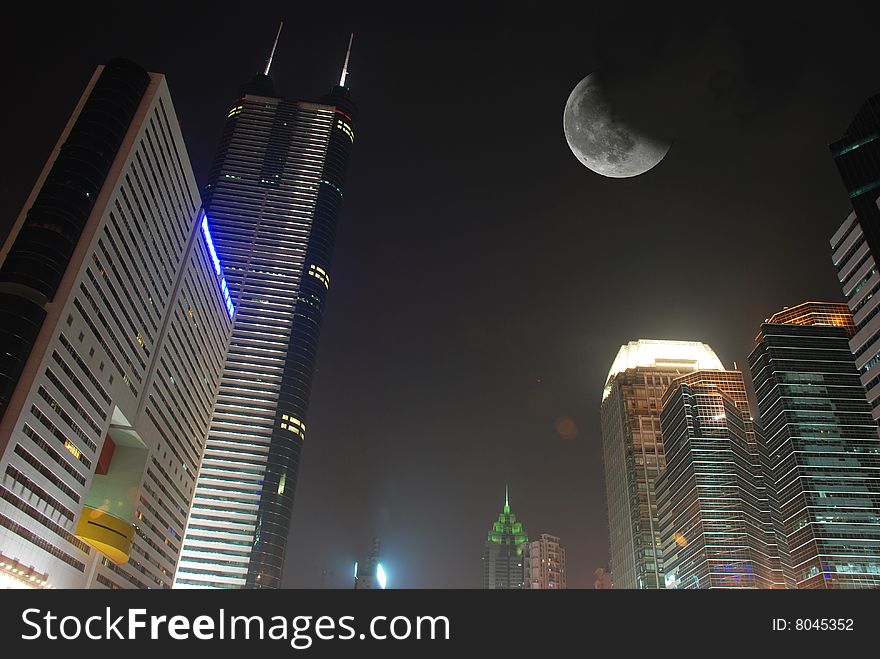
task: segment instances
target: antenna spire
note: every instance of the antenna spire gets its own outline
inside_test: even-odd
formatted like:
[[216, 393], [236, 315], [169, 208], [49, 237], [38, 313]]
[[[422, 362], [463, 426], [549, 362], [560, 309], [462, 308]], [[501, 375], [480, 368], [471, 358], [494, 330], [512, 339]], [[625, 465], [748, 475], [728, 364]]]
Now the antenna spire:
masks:
[[345, 80], [348, 73], [348, 66], [353, 38], [354, 34], [352, 31], [350, 38], [343, 67], [339, 85], [341, 87], [345, 87]]
[[505, 499], [504, 512], [505, 514], [509, 513], [509, 489], [507, 483], [505, 486]]
[[269, 72], [278, 42], [283, 25], [283, 20], [279, 23], [279, 27], [273, 44], [272, 49], [265, 68], [264, 75], [268, 76]]

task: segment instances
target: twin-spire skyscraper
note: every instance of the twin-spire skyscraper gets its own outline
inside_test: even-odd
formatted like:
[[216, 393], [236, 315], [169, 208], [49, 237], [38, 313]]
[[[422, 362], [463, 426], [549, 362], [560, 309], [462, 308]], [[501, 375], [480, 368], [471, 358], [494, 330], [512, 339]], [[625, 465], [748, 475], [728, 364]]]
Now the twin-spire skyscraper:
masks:
[[175, 578], [175, 587], [272, 588], [280, 587], [302, 445], [306, 438], [307, 412], [324, 305], [331, 283], [331, 258], [343, 196], [345, 171], [354, 140], [355, 107], [346, 84], [352, 39], [348, 46], [340, 80], [319, 102], [293, 101], [278, 96], [269, 72], [281, 32], [280, 26], [264, 70], [244, 85], [229, 111], [220, 146], [203, 193], [204, 207], [236, 311], [234, 326]]

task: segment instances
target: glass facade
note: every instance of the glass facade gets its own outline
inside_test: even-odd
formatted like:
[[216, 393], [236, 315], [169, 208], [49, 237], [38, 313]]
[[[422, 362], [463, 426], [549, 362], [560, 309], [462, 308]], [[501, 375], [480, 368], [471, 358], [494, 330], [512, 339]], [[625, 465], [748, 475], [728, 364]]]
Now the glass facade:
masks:
[[524, 574], [523, 555], [524, 547], [528, 542], [528, 537], [521, 522], [517, 521], [516, 515], [510, 511], [509, 500], [506, 495], [503, 510], [489, 532], [484, 547], [482, 559], [483, 563], [483, 589], [522, 589], [524, 585]]
[[656, 482], [665, 584], [666, 588], [766, 588], [783, 587], [775, 538], [770, 515], [770, 504], [765, 488], [754, 427], [742, 374], [737, 371], [698, 371], [673, 381], [665, 395], [660, 417], [666, 457], [666, 469]]
[[666, 461], [659, 417], [663, 396], [674, 378], [701, 368], [723, 370], [723, 365], [709, 346], [698, 342], [643, 340], [622, 345], [612, 365], [605, 386], [600, 410], [610, 541], [610, 564], [614, 589], [663, 589], [663, 570], [655, 482], [665, 468]]
[[867, 99], [848, 127], [843, 137], [829, 146], [842, 181], [847, 192], [871, 253], [876, 257], [880, 252], [880, 212], [876, 203], [880, 195], [880, 93]]
[[855, 329], [848, 307], [839, 303], [806, 303], [776, 314], [763, 324], [749, 361], [763, 428], [765, 461], [781, 562], [787, 588], [875, 588], [880, 586], [880, 440], [849, 343]]
[[0, 268], [0, 314], [5, 320], [0, 326], [0, 345], [4, 345], [4, 354], [0, 362], [0, 419], [5, 411], [45, 317], [45, 306], [53, 300], [81, 234], [149, 83], [149, 76], [142, 68], [126, 60], [109, 61], [96, 80], [67, 135], [64, 143], [20, 226]]
[[354, 139], [355, 108], [345, 87], [337, 86], [318, 103], [278, 98], [269, 75], [260, 74], [244, 87], [229, 111], [219, 150], [203, 196], [217, 252], [225, 268], [229, 292], [236, 311], [235, 323], [175, 582], [177, 587], [276, 588], [280, 586], [302, 444], [306, 437], [307, 411], [324, 304], [331, 282], [331, 257], [342, 200], [346, 166]]

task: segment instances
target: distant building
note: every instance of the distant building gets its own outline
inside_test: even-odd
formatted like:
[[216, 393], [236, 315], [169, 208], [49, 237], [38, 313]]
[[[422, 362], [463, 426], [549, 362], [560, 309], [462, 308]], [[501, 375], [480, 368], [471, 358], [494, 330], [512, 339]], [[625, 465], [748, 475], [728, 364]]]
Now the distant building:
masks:
[[565, 549], [561, 546], [559, 537], [547, 534], [541, 534], [537, 540], [530, 541], [523, 544], [524, 588], [531, 589], [567, 589], [566, 576]]
[[610, 369], [603, 392], [600, 410], [611, 551], [611, 568], [614, 589], [656, 589], [664, 586], [660, 533], [654, 484], [666, 465], [659, 415], [663, 396], [671, 381], [678, 376], [700, 369], [723, 370], [723, 365], [709, 346], [700, 342], [653, 340], [642, 339], [622, 345]]
[[656, 481], [658, 512], [666, 588], [706, 589], [725, 588], [783, 588], [778, 555], [756, 437], [744, 381], [739, 371], [700, 370], [674, 379], [664, 397], [660, 417], [667, 467]]
[[483, 551], [483, 589], [523, 589], [524, 581], [523, 548], [529, 539], [521, 524], [510, 510], [508, 494], [506, 490], [503, 510], [489, 532]]
[[380, 561], [380, 542], [377, 536], [373, 541], [373, 545], [367, 561], [355, 563], [354, 575], [355, 577], [354, 589], [385, 589], [387, 584], [385, 571]]
[[846, 304], [808, 302], [772, 315], [762, 326], [749, 362], [765, 437], [765, 459], [774, 510], [773, 518], [785, 581], [787, 588], [880, 588], [880, 441], [849, 342], [856, 330]]
[[612, 587], [611, 573], [606, 572], [605, 568], [599, 568], [594, 571], [594, 577], [595, 579], [593, 589], [611, 589]]
[[42, 577], [32, 583], [65, 588], [170, 588], [175, 570], [222, 369], [234, 312], [164, 76], [148, 72], [127, 60], [112, 60], [94, 73], [0, 254], [0, 342], [6, 354], [0, 359], [0, 542], [4, 566], [16, 561]]

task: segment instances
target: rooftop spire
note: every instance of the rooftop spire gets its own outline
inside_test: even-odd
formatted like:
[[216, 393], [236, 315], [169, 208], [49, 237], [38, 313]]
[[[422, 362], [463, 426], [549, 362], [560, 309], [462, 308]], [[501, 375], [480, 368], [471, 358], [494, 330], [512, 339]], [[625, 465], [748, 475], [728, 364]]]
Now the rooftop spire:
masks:
[[348, 66], [353, 39], [354, 33], [352, 32], [350, 36], [350, 39], [347, 50], [343, 67], [339, 85], [341, 87], [345, 87], [345, 81], [348, 71]]
[[273, 44], [272, 49], [265, 68], [264, 75], [268, 76], [269, 72], [275, 52], [283, 25], [283, 20], [279, 23], [279, 27]]
[[505, 499], [504, 512], [505, 514], [509, 514], [510, 510], [509, 503], [509, 489], [507, 483], [505, 486]]

